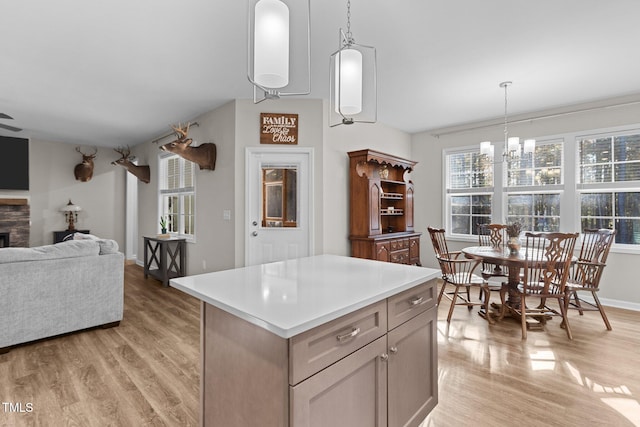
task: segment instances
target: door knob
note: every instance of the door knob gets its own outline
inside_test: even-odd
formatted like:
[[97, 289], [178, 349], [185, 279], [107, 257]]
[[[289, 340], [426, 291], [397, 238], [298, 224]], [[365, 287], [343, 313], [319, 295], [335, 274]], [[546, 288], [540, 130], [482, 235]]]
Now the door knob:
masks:
[[253, 226], [257, 226], [258, 224], [258, 222], [257, 221], [253, 221], [252, 224]]
[[254, 237], [258, 236], [258, 232], [256, 231], [254, 231], [250, 234]]

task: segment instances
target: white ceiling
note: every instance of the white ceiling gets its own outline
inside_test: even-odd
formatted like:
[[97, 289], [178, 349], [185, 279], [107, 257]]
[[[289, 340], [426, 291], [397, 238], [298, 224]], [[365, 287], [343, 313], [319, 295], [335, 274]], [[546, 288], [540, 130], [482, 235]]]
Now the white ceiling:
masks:
[[[191, 119], [236, 98], [252, 98], [252, 89], [246, 77], [246, 0], [113, 0], [100, 2], [81, 0], [23, 0], [3, 3], [0, 13], [0, 112], [13, 116], [15, 120], [0, 119], [0, 123], [25, 128], [19, 134], [0, 129], [0, 135], [29, 137], [46, 140], [105, 146], [135, 145], [168, 132], [170, 124]], [[497, 86], [501, 81], [513, 80], [509, 93], [509, 115], [640, 93], [640, 57], [638, 53], [640, 0], [352, 0], [351, 29], [357, 42], [378, 48], [378, 121], [410, 133], [503, 116], [504, 92]], [[346, 25], [346, 0], [311, 0], [312, 98], [328, 98], [328, 56], [337, 49], [337, 30]]]

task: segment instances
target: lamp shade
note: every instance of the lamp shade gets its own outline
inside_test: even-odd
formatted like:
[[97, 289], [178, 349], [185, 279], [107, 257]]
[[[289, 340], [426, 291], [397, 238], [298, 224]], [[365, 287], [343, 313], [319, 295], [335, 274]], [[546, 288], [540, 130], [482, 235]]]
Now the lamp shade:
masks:
[[480, 143], [480, 153], [483, 155], [490, 155], [492, 146], [490, 141], [484, 141]]
[[336, 83], [335, 88], [336, 92], [335, 97], [336, 101], [335, 106], [335, 111], [344, 115], [351, 115], [360, 113], [362, 110], [362, 54], [357, 50], [349, 48], [345, 48], [338, 52], [335, 64], [335, 79]]
[[528, 154], [530, 153], [534, 153], [535, 149], [535, 139], [527, 139], [525, 140], [524, 141], [524, 148], [523, 152]]
[[511, 152], [519, 152], [520, 150], [520, 146], [519, 137], [509, 137], [508, 140], [508, 151]]
[[63, 212], [67, 213], [68, 212], [78, 212], [82, 210], [83, 209], [79, 206], [72, 203], [70, 199], [68, 203], [68, 204], [62, 207], [60, 211]]
[[259, 0], [255, 6], [254, 56], [254, 79], [256, 83], [266, 88], [281, 88], [287, 86], [289, 82], [289, 8], [281, 0]]

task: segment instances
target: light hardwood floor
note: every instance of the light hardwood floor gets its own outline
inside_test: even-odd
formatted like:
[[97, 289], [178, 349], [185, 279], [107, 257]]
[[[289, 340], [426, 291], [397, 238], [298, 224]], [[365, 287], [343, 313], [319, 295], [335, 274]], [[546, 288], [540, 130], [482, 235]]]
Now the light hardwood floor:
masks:
[[[548, 324], [545, 331], [530, 332], [527, 341], [521, 341], [519, 323], [508, 319], [491, 327], [474, 311], [457, 306], [449, 327], [445, 320], [449, 302], [445, 300], [439, 310], [438, 332], [439, 350], [439, 404], [423, 424], [430, 427], [473, 426], [640, 426], [640, 313], [610, 308], [608, 313], [614, 329], [607, 333], [598, 313], [590, 312], [579, 318], [577, 312], [570, 312], [575, 340], [569, 341], [555, 319]], [[0, 357], [0, 401], [33, 405], [32, 412], [9, 412], [0, 405], [0, 426], [197, 426], [199, 398], [199, 301], [171, 288], [164, 288], [154, 279], [143, 280], [141, 267], [130, 265], [125, 268], [125, 315], [120, 327], [85, 331], [17, 347]]]

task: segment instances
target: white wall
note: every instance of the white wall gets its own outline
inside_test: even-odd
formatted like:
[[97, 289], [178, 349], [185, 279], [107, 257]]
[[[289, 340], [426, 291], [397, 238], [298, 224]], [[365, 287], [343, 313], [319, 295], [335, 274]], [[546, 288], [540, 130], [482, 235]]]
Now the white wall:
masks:
[[[499, 124], [495, 126], [437, 136], [433, 136], [448, 130], [438, 130], [412, 135], [412, 150], [413, 160], [419, 161], [421, 166], [413, 173], [416, 193], [416, 229], [425, 232], [428, 226], [440, 227], [444, 226], [442, 215], [443, 209], [443, 184], [442, 160], [443, 150], [451, 147], [475, 145], [484, 140], [503, 141], [503, 126]], [[638, 124], [640, 129], [640, 104], [588, 111], [509, 125], [509, 134], [538, 138], [572, 132], [579, 132], [618, 126]], [[640, 255], [617, 253], [612, 252], [602, 278], [602, 288], [599, 295], [608, 304], [640, 310], [640, 289], [637, 285], [637, 270], [631, 267], [640, 260]], [[423, 236], [423, 249], [421, 254], [423, 265], [437, 268], [431, 245], [428, 236]], [[469, 245], [469, 242], [452, 242], [449, 249], [456, 250]], [[572, 140], [565, 143], [573, 144]]]
[[[93, 178], [86, 183], [75, 180], [73, 169], [82, 159], [81, 155], [75, 151], [75, 146], [65, 143], [48, 142], [31, 140], [30, 147], [30, 186], [29, 195], [32, 226], [30, 232], [30, 247], [53, 243], [53, 231], [67, 230], [63, 214], [59, 210], [71, 200], [83, 209], [78, 216], [77, 229], [89, 229], [91, 233], [102, 237], [115, 239], [124, 250], [125, 177], [123, 169], [109, 164], [119, 156], [113, 150], [106, 148], [99, 148], [95, 159]], [[84, 150], [92, 150], [86, 146]]]

